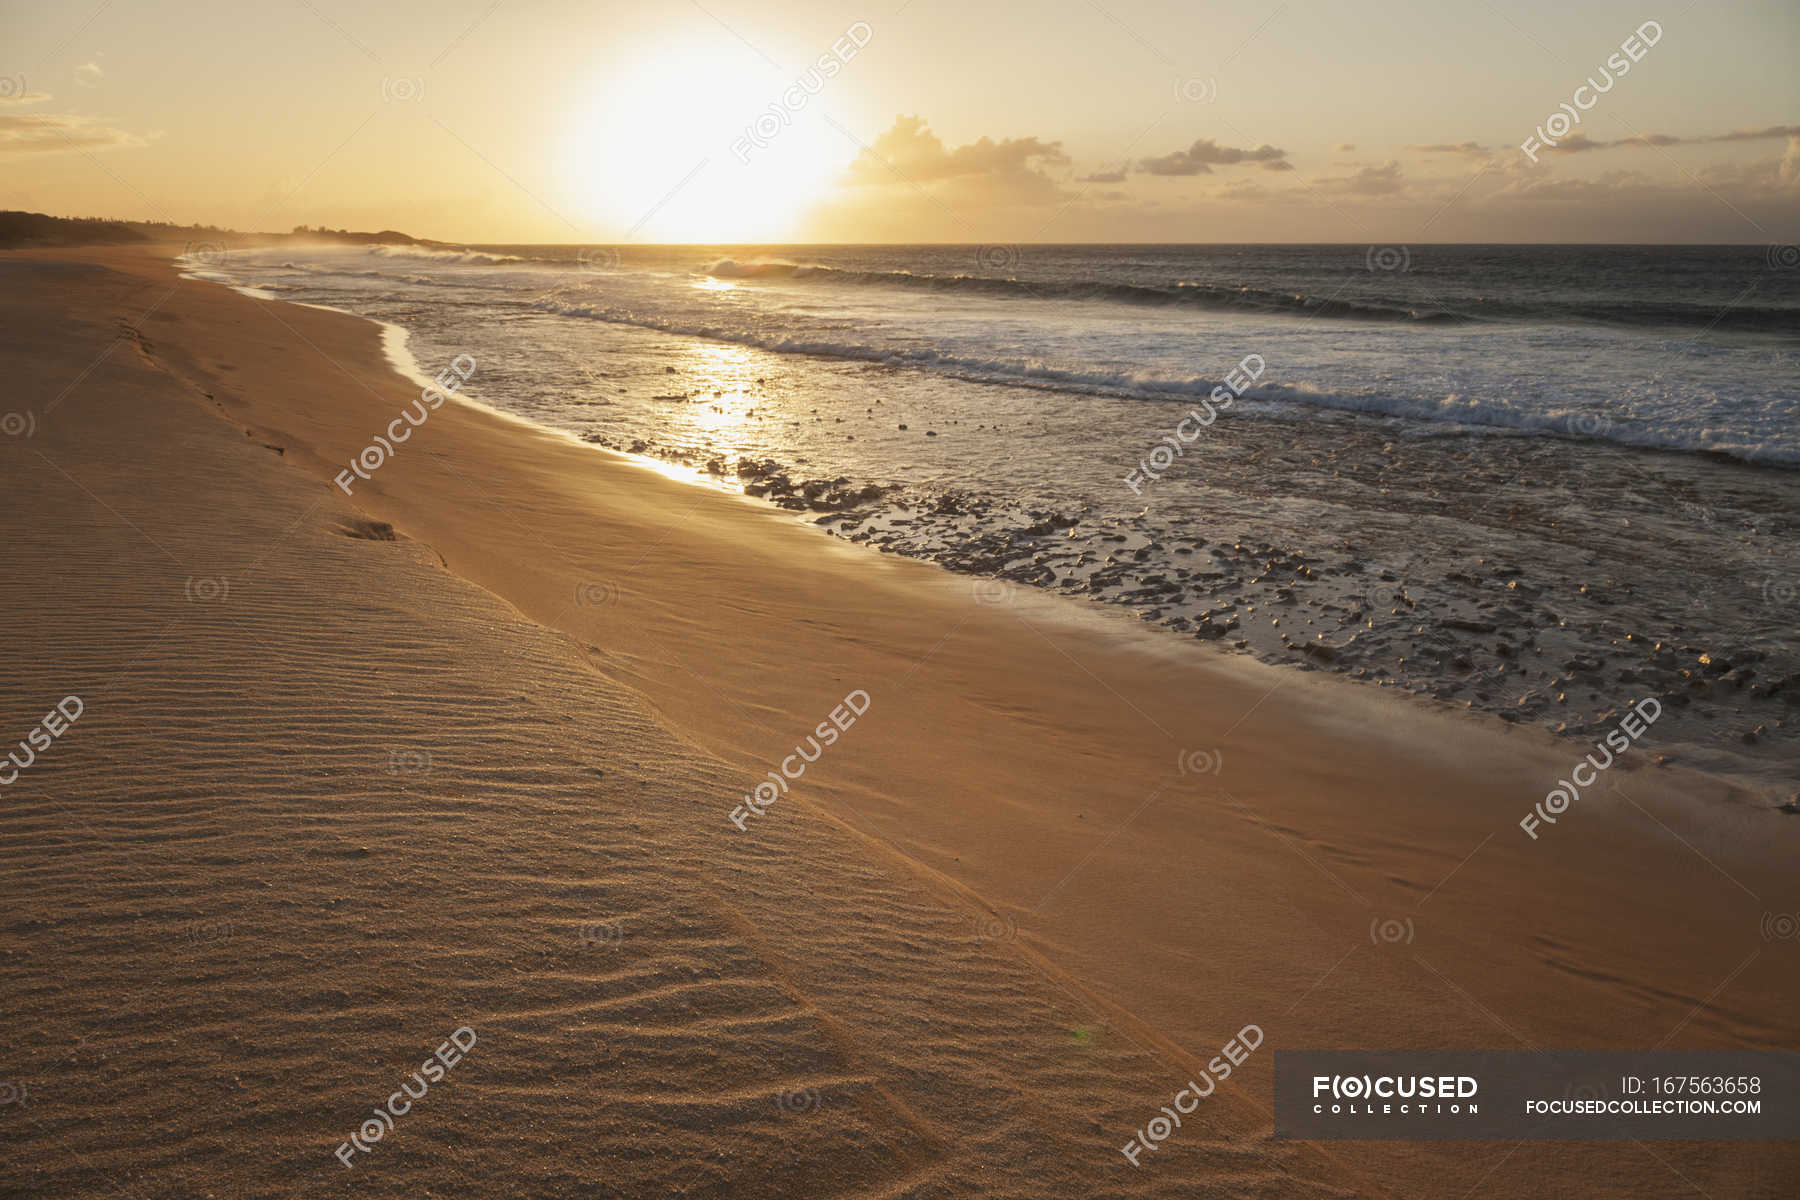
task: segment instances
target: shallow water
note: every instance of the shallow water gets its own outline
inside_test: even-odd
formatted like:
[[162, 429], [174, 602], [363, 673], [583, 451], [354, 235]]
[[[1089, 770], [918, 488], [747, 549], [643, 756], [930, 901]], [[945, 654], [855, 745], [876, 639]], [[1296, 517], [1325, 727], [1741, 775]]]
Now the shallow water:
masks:
[[[614, 448], [688, 465], [696, 478], [766, 496], [849, 538], [981, 575], [1125, 604], [1180, 636], [1445, 699], [1590, 739], [1646, 694], [1666, 707], [1644, 750], [1779, 781], [1792, 776], [1800, 648], [1794, 625], [1800, 448], [1798, 273], [1750, 251], [1487, 248], [1281, 248], [808, 248], [758, 256], [739, 248], [505, 248], [466, 252], [361, 247], [233, 253], [221, 272], [289, 299], [333, 305], [403, 326], [422, 365], [475, 356], [472, 398]], [[1259, 364], [1241, 396], [1214, 392], [1247, 359]]]

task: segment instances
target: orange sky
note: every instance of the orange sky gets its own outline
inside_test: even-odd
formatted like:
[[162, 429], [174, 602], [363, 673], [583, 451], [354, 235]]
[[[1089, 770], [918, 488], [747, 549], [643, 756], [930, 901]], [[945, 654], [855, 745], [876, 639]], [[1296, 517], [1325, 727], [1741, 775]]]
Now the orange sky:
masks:
[[898, 0], [875, 7], [798, 0], [623, 3], [299, 0], [251, 6], [208, 0], [154, 6], [6, 3], [0, 5], [0, 207], [271, 229], [318, 223], [481, 242], [548, 241], [1660, 241], [1793, 242], [1800, 233], [1800, 96], [1792, 63], [1800, 42], [1800, 8], [1787, 0], [1732, 0], [1660, 11], [1619, 3], [1180, 3], [1161, 0], [1054, 0], [1036, 5]]

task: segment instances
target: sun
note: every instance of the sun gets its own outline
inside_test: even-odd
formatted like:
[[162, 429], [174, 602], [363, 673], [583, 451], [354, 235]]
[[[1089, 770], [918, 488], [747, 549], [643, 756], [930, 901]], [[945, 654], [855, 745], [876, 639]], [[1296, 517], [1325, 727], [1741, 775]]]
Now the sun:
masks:
[[667, 48], [635, 54], [632, 66], [606, 79], [572, 109], [557, 151], [557, 176], [570, 210], [609, 228], [615, 240], [647, 242], [770, 242], [795, 239], [806, 210], [823, 195], [857, 148], [827, 120], [829, 95], [814, 96], [797, 112], [785, 113], [772, 136], [749, 137], [763, 116], [762, 132], [769, 130], [771, 108], [791, 81], [744, 47]]

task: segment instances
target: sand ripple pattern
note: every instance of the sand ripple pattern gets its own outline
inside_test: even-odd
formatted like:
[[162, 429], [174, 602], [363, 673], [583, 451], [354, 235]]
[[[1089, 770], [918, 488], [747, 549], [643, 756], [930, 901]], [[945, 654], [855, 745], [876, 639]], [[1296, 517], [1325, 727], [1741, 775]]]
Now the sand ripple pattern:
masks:
[[[0, 719], [21, 737], [53, 701], [78, 692], [89, 711], [15, 787], [0, 808], [1, 1002], [10, 1018], [0, 1077], [24, 1084], [28, 1100], [1, 1109], [0, 1194], [48, 1197], [749, 1197], [1287, 1196], [1321, 1194], [1326, 1165], [1272, 1144], [1254, 1112], [1221, 1102], [1136, 1172], [1117, 1153], [1133, 1127], [1187, 1076], [1007, 941], [985, 936], [976, 915], [831, 821], [771, 820], [739, 839], [721, 821], [738, 776], [683, 744], [575, 647], [446, 572], [426, 547], [384, 536], [157, 370], [153, 318], [131, 354], [110, 354], [27, 443], [0, 446], [9, 501], [0, 514], [10, 564], [0, 580], [12, 669], [0, 681]], [[331, 1153], [456, 1027], [479, 1032], [473, 1051], [349, 1171]], [[47, 352], [27, 394], [54, 398], [118, 333], [81, 327], [72, 343]], [[123, 313], [145, 307], [142, 285], [109, 279]]]

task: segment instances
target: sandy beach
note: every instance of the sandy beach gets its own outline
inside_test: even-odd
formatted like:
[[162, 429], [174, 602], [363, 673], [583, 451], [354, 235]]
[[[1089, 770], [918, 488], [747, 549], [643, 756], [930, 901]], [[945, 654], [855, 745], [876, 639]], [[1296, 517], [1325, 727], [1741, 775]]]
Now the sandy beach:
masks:
[[[422, 386], [391, 369], [378, 324], [179, 277], [170, 247], [0, 253], [9, 408], [30, 418], [0, 441], [6, 484], [6, 743], [21, 740], [68, 695], [81, 714], [6, 788], [0, 867], [8, 896], [0, 987], [10, 1022], [0, 1195], [585, 1197], [1516, 1196], [1787, 1196], [1800, 1161], [1793, 1142], [1289, 1142], [1271, 1136], [1275, 1049], [1784, 1048], [1795, 1044], [1800, 943], [1769, 936], [1770, 915], [1800, 911], [1791, 855], [1798, 825], [1766, 789], [1657, 762], [1655, 726], [1552, 824], [1520, 825], [1588, 749], [1547, 732], [1171, 640], [1117, 612], [846, 545], [771, 505], [683, 482], [648, 465], [451, 396], [409, 426]], [[1119, 1147], [1249, 1026], [1259, 1044], [1179, 1132], [1134, 1166]], [[340, 1151], [392, 1091], [459, 1030], [466, 1049], [367, 1150]], [[406, 432], [371, 470], [370, 445]]]

